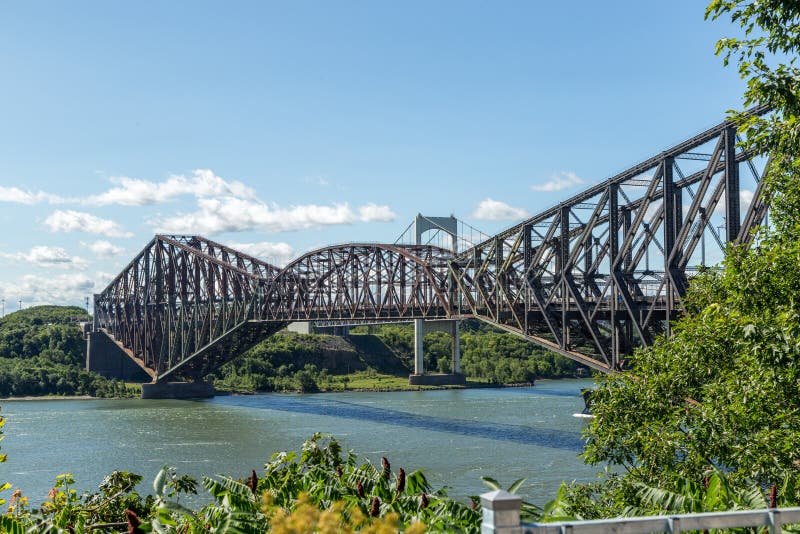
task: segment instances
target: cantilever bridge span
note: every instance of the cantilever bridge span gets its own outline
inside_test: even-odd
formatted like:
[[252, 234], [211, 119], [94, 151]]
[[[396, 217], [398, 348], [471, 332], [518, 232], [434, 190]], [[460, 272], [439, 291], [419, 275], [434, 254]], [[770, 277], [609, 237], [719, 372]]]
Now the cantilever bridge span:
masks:
[[669, 321], [679, 313], [693, 271], [720, 259], [726, 242], [748, 243], [767, 214], [761, 188], [764, 160], [738, 147], [736, 126], [726, 121], [663, 152], [511, 228], [457, 253], [433, 245], [347, 244], [327, 247], [305, 254], [282, 269], [203, 237], [157, 235], [100, 294], [95, 295], [95, 328], [107, 334], [156, 382], [180, 377], [197, 380], [292, 321], [323, 321], [347, 324], [366, 322], [478, 318], [605, 373], [623, 368], [625, 356], [637, 346], [650, 344], [658, 334], [669, 335]]

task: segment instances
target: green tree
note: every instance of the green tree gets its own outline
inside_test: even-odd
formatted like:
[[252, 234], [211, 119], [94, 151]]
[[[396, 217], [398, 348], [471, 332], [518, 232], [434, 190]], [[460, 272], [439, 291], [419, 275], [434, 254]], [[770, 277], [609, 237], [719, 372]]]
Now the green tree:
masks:
[[[609, 484], [605, 489], [611, 492], [637, 484], [677, 494], [687, 484], [703, 484], [709, 468], [724, 470], [731, 488], [779, 488], [788, 493], [781, 502], [798, 502], [797, 481], [800, 470], [800, 282], [800, 126], [800, 73], [794, 64], [800, 41], [800, 4], [787, 0], [748, 1], [716, 0], [709, 5], [706, 16], [715, 19], [728, 17], [743, 28], [743, 38], [721, 38], [716, 51], [728, 62], [735, 61], [746, 84], [745, 106], [765, 104], [773, 110], [761, 118], [733, 112], [745, 131], [747, 145], [771, 156], [765, 180], [774, 228], [761, 229], [757, 248], [730, 247], [720, 270], [712, 270], [695, 279], [686, 300], [687, 314], [674, 325], [674, 335], [634, 354], [632, 372], [605, 377], [594, 397], [593, 411], [597, 417], [588, 428], [585, 459], [592, 463], [608, 462], [624, 468], [624, 483]], [[611, 500], [621, 507], [657, 503], [653, 498], [643, 504], [642, 494]], [[601, 490], [597, 500], [610, 501]]]

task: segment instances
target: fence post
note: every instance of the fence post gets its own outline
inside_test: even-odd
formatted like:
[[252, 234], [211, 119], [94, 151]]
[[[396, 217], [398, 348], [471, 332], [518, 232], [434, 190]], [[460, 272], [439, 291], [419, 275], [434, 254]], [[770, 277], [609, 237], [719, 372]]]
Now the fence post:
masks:
[[780, 517], [780, 510], [774, 509], [769, 509], [769, 519], [770, 527], [769, 532], [772, 534], [780, 534], [782, 531], [782, 523]]
[[481, 528], [481, 534], [521, 534], [522, 530], [520, 520], [520, 510], [522, 501], [520, 497], [501, 490], [491, 491], [480, 496], [483, 516]]

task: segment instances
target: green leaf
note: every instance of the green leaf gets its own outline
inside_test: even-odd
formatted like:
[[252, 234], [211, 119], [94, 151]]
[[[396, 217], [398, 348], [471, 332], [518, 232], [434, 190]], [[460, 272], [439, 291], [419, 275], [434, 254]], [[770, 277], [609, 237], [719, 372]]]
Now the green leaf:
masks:
[[750, 337], [755, 334], [756, 330], [756, 326], [752, 324], [748, 324], [743, 327], [743, 333], [745, 338], [746, 338]]
[[482, 482], [488, 487], [493, 490], [502, 490], [502, 488], [498, 481], [490, 477], [486, 476], [480, 476]]
[[22, 524], [15, 518], [3, 515], [0, 515], [0, 532], [11, 534], [25, 534], [25, 530]]
[[156, 519], [151, 522], [152, 529], [156, 532], [160, 534], [168, 534], [169, 531], [164, 524], [163, 524], [157, 519]]
[[177, 502], [171, 501], [167, 501], [161, 504], [164, 509], [172, 512], [176, 512], [186, 516], [194, 516], [194, 511], [184, 506]]
[[527, 479], [525, 478], [521, 478], [516, 481], [510, 485], [507, 491], [512, 494], [517, 492], [520, 488], [526, 481]]
[[166, 464], [158, 473], [155, 478], [153, 483], [153, 487], [155, 492], [158, 497], [163, 497], [164, 491], [168, 478], [170, 468]]

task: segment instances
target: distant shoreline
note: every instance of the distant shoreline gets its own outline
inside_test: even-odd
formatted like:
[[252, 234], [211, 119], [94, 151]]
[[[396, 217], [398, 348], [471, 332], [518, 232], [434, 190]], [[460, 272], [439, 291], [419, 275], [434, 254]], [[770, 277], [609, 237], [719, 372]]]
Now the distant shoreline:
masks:
[[344, 389], [337, 389], [322, 390], [311, 392], [303, 392], [298, 390], [270, 391], [255, 391], [251, 392], [220, 390], [216, 390], [216, 396], [245, 395], [252, 395], [272, 393], [279, 394], [295, 394], [302, 393], [311, 395], [315, 394], [375, 392], [406, 392], [444, 390], [469, 389], [493, 389], [534, 387], [535, 383], [531, 382], [527, 383], [491, 384], [476, 383], [464, 386], [456, 385], [422, 386], [392, 387], [356, 387]]
[[[471, 389], [495, 389], [535, 387], [534, 383], [487, 384], [473, 384], [465, 386], [427, 386], [423, 387], [415, 386], [400, 389], [394, 388], [355, 388], [343, 390], [338, 389], [305, 393], [309, 394], [347, 393], [392, 392], [406, 392], [426, 390]], [[138, 400], [138, 397], [95, 397], [88, 395], [44, 395], [42, 396], [24, 396], [0, 397], [0, 403], [7, 401], [35, 401], [58, 400], [94, 400], [98, 399], [119, 400], [125, 399]], [[263, 391], [247, 392], [219, 390], [215, 392], [215, 396], [248, 395], [255, 395], [271, 393], [280, 394], [292, 394], [303, 393], [299, 391]], [[576, 379], [578, 378], [549, 378], [537, 380], [536, 382], [543, 382]]]
[[0, 397], [0, 402], [5, 401], [24, 401], [47, 400], [89, 400], [101, 398], [102, 397], [95, 397], [88, 395], [44, 395], [40, 396], [34, 396]]

